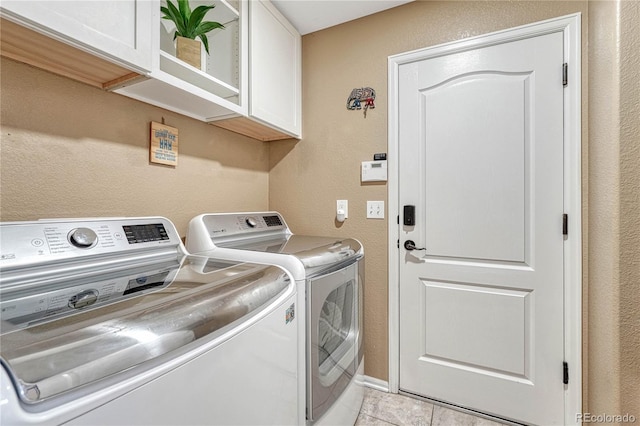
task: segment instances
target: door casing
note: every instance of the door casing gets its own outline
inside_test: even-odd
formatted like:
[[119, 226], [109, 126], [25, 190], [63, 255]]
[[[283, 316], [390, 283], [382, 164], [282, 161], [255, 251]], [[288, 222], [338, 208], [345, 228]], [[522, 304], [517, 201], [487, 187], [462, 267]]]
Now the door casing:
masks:
[[582, 413], [582, 255], [581, 138], [581, 13], [569, 15], [475, 37], [390, 56], [388, 62], [388, 179], [389, 303], [389, 391], [395, 393], [399, 391], [400, 352], [399, 289], [399, 272], [400, 250], [398, 246], [400, 227], [397, 222], [400, 212], [398, 193], [398, 154], [399, 150], [398, 129], [398, 70], [400, 65], [421, 60], [559, 31], [563, 31], [565, 60], [568, 65], [568, 83], [564, 90], [564, 211], [568, 216], [568, 234], [564, 242], [564, 332], [565, 360], [569, 366], [569, 384], [565, 386], [565, 424], [579, 424], [576, 413]]

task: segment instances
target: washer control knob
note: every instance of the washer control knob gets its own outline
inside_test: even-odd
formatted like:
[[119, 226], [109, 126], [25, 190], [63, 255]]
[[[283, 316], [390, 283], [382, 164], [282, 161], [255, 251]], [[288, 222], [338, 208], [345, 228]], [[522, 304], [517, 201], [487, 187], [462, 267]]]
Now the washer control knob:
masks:
[[253, 217], [247, 217], [245, 221], [248, 226], [252, 228], [254, 228], [258, 225], [258, 221]]
[[98, 241], [98, 237], [96, 233], [92, 230], [88, 228], [78, 228], [70, 231], [68, 238], [70, 243], [75, 246], [79, 248], [90, 248], [94, 246]]

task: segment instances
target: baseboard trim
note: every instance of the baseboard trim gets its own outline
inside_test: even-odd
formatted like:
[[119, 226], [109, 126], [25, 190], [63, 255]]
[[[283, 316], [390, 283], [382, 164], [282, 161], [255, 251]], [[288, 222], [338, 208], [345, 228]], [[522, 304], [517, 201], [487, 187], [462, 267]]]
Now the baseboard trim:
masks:
[[388, 382], [380, 379], [364, 375], [364, 385], [367, 387], [377, 390], [389, 393], [389, 386]]

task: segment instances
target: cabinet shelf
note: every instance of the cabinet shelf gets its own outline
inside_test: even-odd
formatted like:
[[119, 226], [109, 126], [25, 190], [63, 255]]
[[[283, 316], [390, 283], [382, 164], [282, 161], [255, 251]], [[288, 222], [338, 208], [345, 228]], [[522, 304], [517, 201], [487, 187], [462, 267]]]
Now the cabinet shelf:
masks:
[[169, 74], [159, 71], [151, 78], [118, 88], [113, 91], [131, 98], [188, 116], [198, 120], [207, 122], [212, 120], [238, 116], [243, 114], [240, 106], [228, 100], [221, 98], [201, 89], [186, 84], [181, 80]]
[[160, 69], [164, 72], [173, 76], [179, 79], [213, 94], [226, 99], [239, 96], [239, 89], [218, 79], [211, 75], [190, 65], [163, 51], [160, 51]]
[[[239, 9], [225, 0], [216, 0], [214, 9], [209, 10], [205, 16], [204, 21], [214, 21], [222, 23], [226, 27], [223, 29], [216, 29], [206, 34], [210, 55], [202, 47], [201, 70], [176, 58], [176, 50], [174, 38], [175, 26], [170, 20], [162, 19], [159, 28], [159, 69], [163, 72], [171, 75], [187, 83], [220, 97], [239, 104], [240, 80], [239, 72], [240, 68], [240, 16]], [[212, 4], [210, 0], [190, 0], [192, 9], [204, 4]], [[162, 4], [166, 4], [163, 0]]]

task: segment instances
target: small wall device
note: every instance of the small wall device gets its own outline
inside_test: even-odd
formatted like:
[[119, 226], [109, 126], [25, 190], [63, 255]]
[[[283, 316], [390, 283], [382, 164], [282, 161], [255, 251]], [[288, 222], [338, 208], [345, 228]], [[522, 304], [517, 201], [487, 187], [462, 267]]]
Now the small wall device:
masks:
[[381, 160], [379, 161], [366, 161], [362, 162], [361, 171], [361, 182], [387, 182], [387, 160]]

